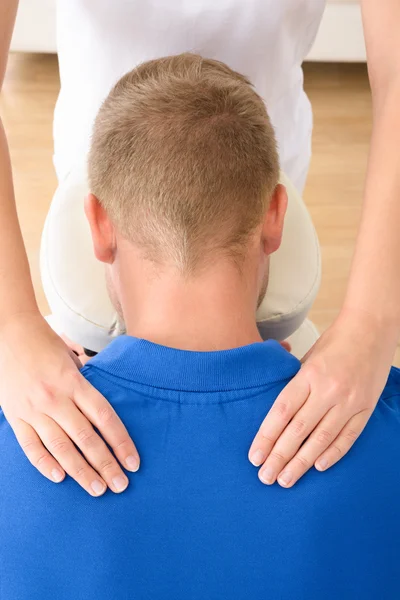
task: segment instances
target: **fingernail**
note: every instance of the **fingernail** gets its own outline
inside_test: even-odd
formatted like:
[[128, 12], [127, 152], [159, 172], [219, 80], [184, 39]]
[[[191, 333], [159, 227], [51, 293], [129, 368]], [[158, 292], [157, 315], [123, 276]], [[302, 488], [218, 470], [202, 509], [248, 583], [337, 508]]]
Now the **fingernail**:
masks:
[[328, 467], [328, 463], [327, 459], [323, 458], [319, 460], [316, 465], [316, 468], [320, 470], [324, 470]]
[[262, 482], [266, 484], [272, 484], [274, 480], [274, 473], [271, 467], [266, 467], [264, 470], [260, 471], [259, 477]]
[[252, 454], [250, 458], [250, 462], [256, 467], [261, 465], [264, 461], [265, 460], [265, 456], [264, 452], [259, 449]]
[[64, 474], [58, 469], [53, 469], [51, 472], [52, 479], [57, 483], [62, 481], [64, 477]]
[[131, 455], [126, 458], [126, 465], [128, 470], [134, 472], [138, 471], [140, 464], [138, 458], [133, 455]]
[[100, 481], [98, 480], [96, 480], [91, 483], [91, 488], [93, 491], [95, 496], [98, 496], [104, 493], [106, 488], [104, 484]]
[[293, 476], [291, 472], [284, 472], [283, 474], [279, 476], [278, 481], [279, 484], [284, 487], [290, 484], [293, 478]]
[[112, 482], [117, 492], [121, 492], [125, 490], [127, 487], [129, 482], [127, 478], [122, 475], [120, 475], [112, 479]]

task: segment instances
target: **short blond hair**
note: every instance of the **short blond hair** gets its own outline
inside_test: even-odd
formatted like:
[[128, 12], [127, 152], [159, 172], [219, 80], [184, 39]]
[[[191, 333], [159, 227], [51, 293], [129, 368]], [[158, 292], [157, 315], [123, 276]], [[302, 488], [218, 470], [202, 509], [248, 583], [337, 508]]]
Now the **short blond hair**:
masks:
[[219, 61], [204, 58], [194, 54], [186, 53], [143, 63], [118, 81], [102, 105], [94, 125], [88, 164], [90, 187], [104, 207], [120, 233], [143, 250], [147, 258], [160, 263], [172, 263], [183, 273], [192, 272], [206, 260], [220, 252], [236, 257], [240, 256], [248, 236], [261, 222], [272, 193], [278, 182], [279, 166], [275, 137], [264, 103], [246, 78]]

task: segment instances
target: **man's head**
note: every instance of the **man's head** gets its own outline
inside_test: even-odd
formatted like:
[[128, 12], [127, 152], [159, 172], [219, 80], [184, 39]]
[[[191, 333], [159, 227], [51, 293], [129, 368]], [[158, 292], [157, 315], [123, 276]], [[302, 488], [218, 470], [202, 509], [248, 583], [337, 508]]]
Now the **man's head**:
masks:
[[150, 265], [153, 273], [171, 271], [186, 281], [195, 278], [220, 262], [234, 266], [240, 273], [249, 268], [249, 263], [256, 261], [258, 296], [265, 285], [268, 267], [267, 256], [279, 247], [286, 204], [285, 190], [278, 185], [279, 163], [274, 133], [263, 102], [245, 77], [233, 71], [222, 63], [192, 54], [183, 54], [144, 63], [126, 75], [116, 84], [103, 104], [95, 122], [88, 164], [91, 194], [86, 203], [97, 258], [113, 265], [123, 249], [128, 247]]

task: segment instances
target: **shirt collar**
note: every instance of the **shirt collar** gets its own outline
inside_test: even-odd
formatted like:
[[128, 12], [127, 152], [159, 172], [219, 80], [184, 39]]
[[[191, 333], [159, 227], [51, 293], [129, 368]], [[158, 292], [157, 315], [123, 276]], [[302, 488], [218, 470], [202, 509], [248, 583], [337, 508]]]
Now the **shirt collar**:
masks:
[[278, 342], [271, 340], [228, 350], [209, 352], [203, 352], [180, 350], [158, 345], [148, 341], [125, 335], [119, 337], [88, 363], [88, 367], [94, 367], [126, 380], [154, 387], [185, 391], [203, 391], [208, 392], [237, 390], [268, 385], [292, 378], [300, 368], [300, 362], [285, 350]]

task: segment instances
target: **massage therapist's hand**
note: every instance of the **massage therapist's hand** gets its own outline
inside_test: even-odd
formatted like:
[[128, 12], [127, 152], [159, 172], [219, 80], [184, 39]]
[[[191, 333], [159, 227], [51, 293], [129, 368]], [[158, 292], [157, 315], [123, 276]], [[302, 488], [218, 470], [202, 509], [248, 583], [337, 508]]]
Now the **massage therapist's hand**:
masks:
[[[79, 362], [76, 356], [50, 328], [44, 319], [37, 313], [29, 313], [14, 319], [0, 330], [0, 405], [22, 448], [30, 462], [46, 477], [54, 482], [63, 481], [66, 472], [81, 485], [91, 496], [100, 496], [108, 487], [115, 492], [123, 491], [129, 483], [116, 459], [107, 447], [107, 442], [120, 462], [127, 470], [136, 471], [139, 464], [138, 453], [124, 426], [107, 400], [86, 381], [79, 371]], [[96, 433], [94, 426], [98, 429], [105, 441]]]
[[304, 358], [299, 372], [280, 394], [262, 424], [254, 440], [249, 453], [249, 459], [256, 466], [260, 466], [259, 477], [263, 483], [271, 484], [276, 481], [284, 487], [292, 487], [300, 477], [314, 465], [320, 471], [324, 471], [336, 463], [348, 452], [363, 430], [369, 419], [385, 386], [397, 342], [388, 343], [388, 336], [382, 335], [382, 329], [368, 317], [349, 313], [340, 315], [334, 325], [326, 331]]

